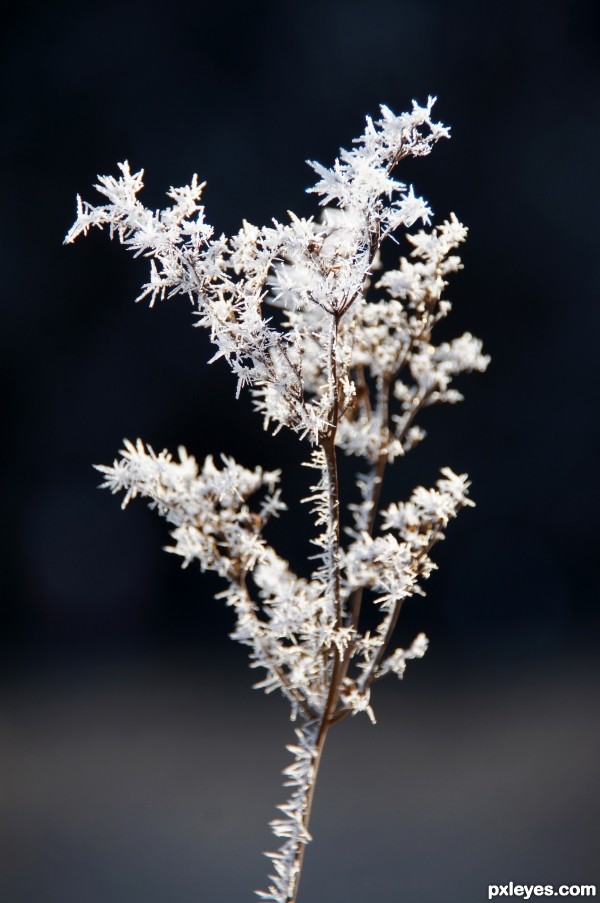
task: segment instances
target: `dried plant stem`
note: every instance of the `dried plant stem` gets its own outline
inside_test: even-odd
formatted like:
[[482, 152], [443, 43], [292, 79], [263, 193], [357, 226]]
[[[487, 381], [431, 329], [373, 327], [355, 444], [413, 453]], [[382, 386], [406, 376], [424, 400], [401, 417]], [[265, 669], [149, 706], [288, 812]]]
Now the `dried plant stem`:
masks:
[[[290, 704], [292, 720], [299, 718], [291, 763], [285, 770], [288, 798], [271, 824], [279, 848], [267, 854], [272, 862], [269, 890], [256, 892], [265, 903], [296, 903], [318, 773], [329, 728], [348, 715], [366, 711], [372, 721], [371, 684], [388, 673], [402, 677], [407, 661], [424, 656], [428, 639], [420, 633], [408, 648], [389, 649], [404, 600], [418, 591], [434, 565], [428, 554], [448, 523], [468, 501], [468, 478], [445, 467], [434, 488], [416, 487], [407, 501], [394, 502], [379, 513], [384, 475], [389, 464], [423, 438], [425, 432], [412, 424], [424, 406], [462, 399], [450, 383], [459, 374], [488, 367], [479, 341], [467, 333], [448, 342], [432, 345], [432, 329], [451, 309], [443, 295], [447, 276], [463, 267], [455, 251], [468, 232], [454, 215], [438, 226], [406, 235], [412, 250], [378, 279], [379, 248], [388, 235], [431, 220], [428, 203], [390, 175], [402, 158], [425, 156], [450, 130], [430, 117], [435, 97], [399, 116], [383, 105], [380, 120], [368, 118], [363, 134], [328, 168], [312, 162], [318, 181], [308, 191], [319, 196], [324, 215], [318, 220], [289, 214], [289, 222], [257, 227], [246, 221], [233, 236], [218, 235], [205, 219], [200, 180], [168, 191], [171, 204], [155, 212], [139, 200], [144, 171], [133, 172], [125, 161], [118, 176], [98, 176], [99, 205], [77, 200], [77, 219], [67, 237], [68, 243], [93, 228], [106, 228], [135, 254], [150, 258], [150, 276], [139, 297], [154, 301], [180, 295], [192, 298], [202, 326], [234, 373], [240, 390], [247, 387], [266, 428], [289, 428], [311, 447], [307, 465], [320, 474], [306, 501], [313, 504], [317, 566], [308, 565], [309, 575], [296, 574], [262, 531], [269, 519], [287, 509], [279, 489], [280, 471], [245, 467], [224, 454], [218, 464], [209, 454], [201, 463], [180, 446], [177, 460], [167, 451], [128, 441], [112, 466], [99, 465], [106, 489], [125, 493], [123, 505], [140, 495], [168, 521], [173, 542], [166, 550], [224, 578], [227, 588], [219, 595], [236, 615], [232, 638], [248, 647], [252, 664], [267, 673], [256, 685], [268, 692], [278, 688]], [[337, 455], [342, 453], [368, 463], [355, 473], [359, 504], [341, 505]], [[374, 630], [362, 613], [365, 592], [378, 622]], [[264, 312], [265, 305], [280, 310], [275, 319]]]
[[[331, 590], [336, 629], [342, 628], [343, 616], [340, 582], [340, 509], [338, 469], [336, 446], [336, 436], [339, 418], [337, 363], [337, 350], [339, 315], [333, 312], [331, 327], [328, 366], [329, 370], [328, 377], [330, 388], [330, 405], [329, 430], [321, 441], [326, 467], [327, 502], [329, 519], [328, 532], [331, 539], [331, 547], [328, 559], [328, 584]], [[327, 699], [324, 710], [322, 726], [319, 732], [319, 737], [323, 734], [337, 703], [340, 686], [341, 654], [335, 646], [326, 651], [331, 664], [331, 677]]]
[[[319, 725], [316, 742], [314, 747], [311, 780], [306, 786], [303, 808], [302, 828], [307, 839], [310, 839], [309, 826], [318, 774], [329, 726], [329, 722], [324, 715]], [[297, 899], [304, 858], [307, 842], [299, 842], [296, 847], [296, 853], [292, 870], [293, 882], [288, 894], [286, 903], [296, 903]]]
[[[331, 427], [323, 446], [327, 468], [328, 499], [330, 515], [329, 527], [333, 538], [333, 546], [330, 564], [332, 572], [330, 578], [334, 593], [336, 629], [342, 628], [343, 614], [340, 587], [340, 570], [339, 561], [340, 539], [340, 524], [339, 511], [340, 507], [338, 469], [336, 447], [336, 437], [339, 415], [337, 368], [338, 316], [334, 313], [332, 323], [329, 362], [329, 376], [331, 388], [331, 412], [330, 419]], [[324, 742], [330, 719], [335, 709], [340, 692], [341, 652], [334, 645], [328, 651], [331, 673], [330, 683], [319, 734], [318, 742]]]
[[[340, 585], [340, 508], [338, 471], [336, 447], [336, 435], [339, 417], [337, 366], [338, 314], [332, 313], [328, 366], [328, 381], [330, 388], [330, 405], [329, 428], [326, 434], [321, 437], [321, 445], [324, 455], [326, 475], [328, 522], [328, 531], [332, 541], [328, 562], [327, 582], [330, 589], [337, 628], [342, 626], [343, 616]], [[341, 687], [342, 657], [335, 645], [326, 650], [328, 668], [331, 674], [328, 693], [313, 749], [313, 760], [310, 780], [306, 785], [302, 822], [304, 834], [309, 837], [309, 825], [320, 763], [332, 716], [337, 704]], [[303, 841], [297, 844], [293, 869], [293, 881], [286, 903], [296, 903], [306, 845]]]

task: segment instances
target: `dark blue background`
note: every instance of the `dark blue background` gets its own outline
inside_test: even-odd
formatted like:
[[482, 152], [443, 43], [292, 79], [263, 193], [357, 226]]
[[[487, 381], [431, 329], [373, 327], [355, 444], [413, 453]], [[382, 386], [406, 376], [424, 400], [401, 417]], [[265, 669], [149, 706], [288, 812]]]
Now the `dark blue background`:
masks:
[[[117, 3], [20, 3], [5, 18], [2, 39], [2, 329], [0, 333], [3, 398], [3, 605], [0, 752], [8, 761], [4, 852], [7, 903], [234, 900], [264, 881], [258, 851], [270, 843], [264, 825], [280, 795], [277, 780], [286, 734], [284, 709], [250, 694], [242, 653], [226, 640], [231, 618], [210, 598], [218, 584], [160, 553], [167, 531], [140, 503], [121, 514], [117, 500], [97, 492], [92, 462], [111, 462], [124, 435], [174, 449], [181, 442], [199, 457], [224, 450], [248, 465], [283, 466], [291, 514], [276, 525], [279, 547], [299, 568], [309, 547], [297, 524], [304, 477], [294, 436], [268, 437], [222, 364], [204, 365], [212, 351], [182, 298], [153, 310], [132, 304], [147, 270], [100, 234], [63, 249], [77, 191], [91, 201], [96, 173], [113, 172], [122, 158], [146, 170], [146, 203], [162, 207], [165, 189], [188, 181], [195, 170], [206, 181], [207, 217], [218, 231], [314, 211], [307, 158], [329, 163], [383, 101], [397, 111], [437, 93], [437, 116], [452, 127], [453, 138], [403, 171], [442, 219], [452, 209], [470, 228], [464, 270], [450, 285], [455, 333], [471, 330], [494, 358], [488, 373], [464, 378], [462, 406], [427, 412], [428, 440], [397, 466], [388, 486], [389, 499], [405, 497], [416, 482], [431, 484], [443, 464], [470, 473], [477, 509], [463, 513], [436, 554], [440, 567], [425, 599], [407, 605], [401, 640], [425, 628], [433, 648], [402, 685], [383, 690], [384, 728], [343, 726], [350, 740], [331, 752], [314, 821], [318, 842], [309, 850], [303, 899], [356, 901], [369, 891], [380, 901], [484, 900], [487, 883], [598, 881], [597, 817], [598, 591], [598, 286], [599, 6], [591, 2], [412, 2], [226, 5], [124, 1]], [[248, 769], [257, 795], [244, 798]]]

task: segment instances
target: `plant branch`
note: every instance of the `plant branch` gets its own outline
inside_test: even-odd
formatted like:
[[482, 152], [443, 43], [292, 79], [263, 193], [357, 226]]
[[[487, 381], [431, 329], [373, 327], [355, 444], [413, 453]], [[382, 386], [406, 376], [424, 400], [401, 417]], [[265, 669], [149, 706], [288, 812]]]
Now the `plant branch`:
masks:
[[[282, 690], [288, 697], [291, 703], [297, 705], [309, 721], [315, 718], [315, 714], [305, 697], [294, 687], [290, 684], [286, 674], [273, 658], [268, 648], [264, 627], [256, 613], [256, 606], [250, 595], [246, 581], [246, 573], [230, 575], [231, 582], [236, 585], [244, 602], [243, 616], [251, 620], [253, 627], [252, 633], [255, 644], [261, 646], [257, 658], [267, 670], [271, 670], [277, 677], [281, 685]], [[242, 615], [242, 611], [237, 611], [238, 621]]]
[[291, 872], [292, 880], [285, 903], [296, 903], [306, 847], [307, 843], [310, 838], [309, 827], [319, 770], [329, 725], [324, 716], [320, 722], [313, 754], [312, 768], [310, 780], [306, 782], [304, 799], [303, 804], [302, 827], [303, 840], [299, 841], [296, 845], [294, 860]]

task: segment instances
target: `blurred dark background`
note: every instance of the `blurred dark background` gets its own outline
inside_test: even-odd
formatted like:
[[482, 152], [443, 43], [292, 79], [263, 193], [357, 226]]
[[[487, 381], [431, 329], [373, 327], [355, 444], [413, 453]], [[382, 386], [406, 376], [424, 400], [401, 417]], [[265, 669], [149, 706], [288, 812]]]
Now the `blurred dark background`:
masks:
[[300, 901], [359, 901], [367, 895], [381, 903], [485, 900], [489, 883], [599, 883], [598, 494], [598, 190], [600, 6], [595, 2], [555, 0], [479, 4], [471, 0], [230, 4], [121, 2], [16, 3], [3, 15], [1, 180], [3, 480], [0, 732], [0, 899], [9, 903], [183, 903], [247, 899], [267, 882], [259, 851], [272, 845], [266, 823], [283, 797], [279, 775], [291, 735], [283, 704], [252, 692], [243, 652], [227, 640], [230, 614], [211, 598], [218, 584], [159, 551], [168, 539], [165, 525], [139, 503], [121, 513], [118, 500], [98, 491], [92, 462], [110, 463], [125, 436], [173, 449], [182, 442], [198, 457], [225, 451], [249, 465], [283, 466], [290, 514], [276, 525], [279, 547], [299, 569], [308, 547], [297, 522], [305, 478], [295, 437], [268, 437], [222, 363], [206, 366], [211, 349], [182, 298], [152, 310], [133, 303], [147, 269], [98, 232], [71, 248], [60, 244], [74, 217], [75, 194], [94, 200], [93, 181], [125, 158], [146, 171], [145, 203], [161, 207], [168, 186], [186, 184], [194, 171], [206, 181], [207, 218], [219, 232], [314, 210], [307, 157], [329, 164], [384, 101], [398, 112], [437, 93], [437, 117], [452, 127], [452, 139], [403, 171], [442, 219], [452, 210], [470, 227], [464, 270], [450, 285], [453, 332], [473, 331], [494, 359], [487, 374], [465, 377], [463, 405], [427, 412], [428, 440], [397, 466], [387, 488], [390, 499], [406, 497], [415, 483], [431, 484], [443, 464], [470, 474], [477, 506], [452, 525], [425, 598], [408, 604], [399, 636], [403, 642], [423, 628], [433, 641], [428, 657], [411, 667], [404, 683], [380, 688], [380, 725], [344, 723], [325, 758]]

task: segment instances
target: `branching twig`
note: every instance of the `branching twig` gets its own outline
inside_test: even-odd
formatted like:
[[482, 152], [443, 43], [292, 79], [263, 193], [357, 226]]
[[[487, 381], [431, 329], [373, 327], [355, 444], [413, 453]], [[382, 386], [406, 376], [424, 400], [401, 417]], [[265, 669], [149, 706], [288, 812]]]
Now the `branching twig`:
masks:
[[[140, 494], [170, 523], [173, 553], [219, 575], [227, 587], [220, 595], [236, 616], [232, 637], [249, 648], [252, 666], [265, 668], [266, 675], [257, 685], [267, 692], [278, 688], [290, 703], [292, 718], [299, 717], [292, 763], [285, 771], [290, 796], [271, 826], [282, 845], [270, 855], [274, 871], [269, 889], [259, 895], [271, 903], [296, 903], [319, 767], [329, 728], [349, 714], [365, 711], [373, 718], [369, 692], [375, 680], [387, 672], [402, 675], [406, 660], [423, 656], [427, 642], [421, 634], [409, 649], [390, 651], [401, 607], [433, 567], [428, 555], [448, 522], [467, 502], [468, 480], [445, 468], [434, 489], [416, 488], [409, 500], [378, 512], [386, 469], [423, 435], [412, 423], [425, 405], [460, 400], [451, 383], [456, 374], [488, 366], [479, 342], [468, 333], [447, 344], [431, 345], [432, 328], [451, 307], [442, 297], [448, 275], [462, 266], [453, 252], [467, 235], [455, 216], [433, 229], [410, 233], [411, 259], [400, 258], [398, 269], [385, 271], [376, 286], [384, 296], [370, 299], [371, 281], [382, 242], [398, 230], [429, 223], [431, 212], [425, 201], [392, 176], [400, 159], [427, 154], [449, 130], [432, 120], [433, 97], [425, 104], [397, 117], [386, 107], [330, 169], [311, 162], [319, 180], [311, 189], [325, 209], [320, 222], [291, 215], [289, 221], [259, 228], [245, 222], [236, 235], [215, 237], [200, 202], [203, 187], [195, 175], [190, 185], [168, 191], [172, 204], [161, 211], [148, 210], [138, 198], [144, 178], [122, 163], [119, 177], [101, 176], [97, 187], [105, 202], [97, 207], [78, 200], [77, 219], [66, 240], [70, 242], [93, 227], [105, 228], [136, 254], [150, 258], [151, 275], [141, 294], [153, 302], [182, 294], [194, 300], [198, 319], [237, 378], [238, 391], [247, 386], [266, 427], [289, 428], [311, 445], [310, 463], [320, 474], [308, 500], [314, 503], [319, 565], [308, 576], [296, 575], [262, 535], [267, 520], [285, 510], [278, 487], [279, 473], [248, 469], [224, 456], [219, 466], [209, 457], [200, 465], [181, 447], [178, 458], [129, 441], [113, 465], [100, 467], [107, 489], [125, 492], [125, 503]], [[345, 526], [337, 460], [342, 453], [367, 461], [368, 472], [355, 475], [362, 501], [351, 506], [354, 527]], [[380, 624], [373, 635], [361, 628], [364, 592], [373, 593]], [[266, 304], [280, 308], [275, 322], [265, 315]]]

